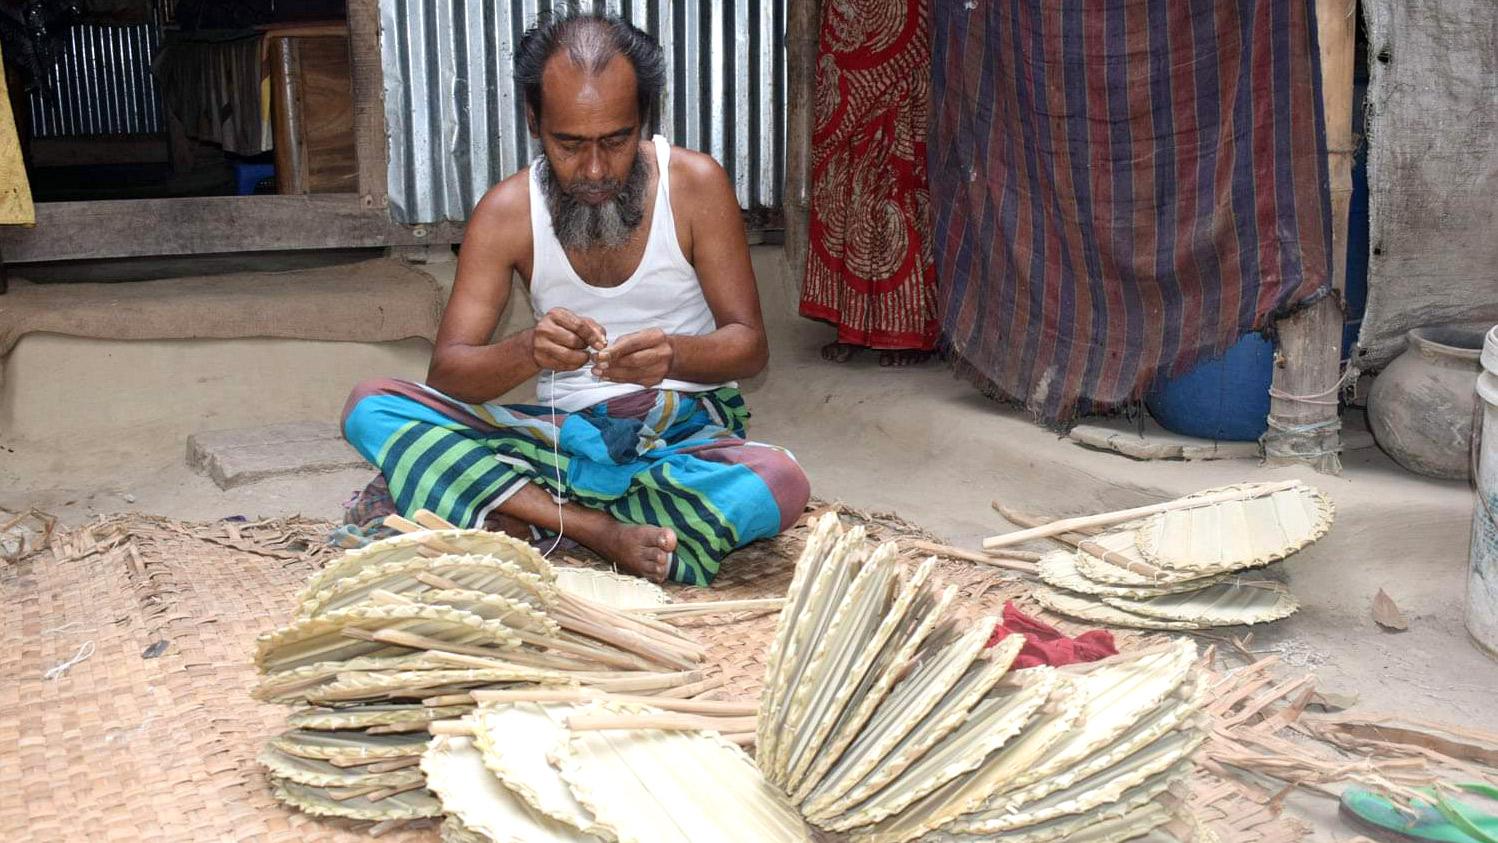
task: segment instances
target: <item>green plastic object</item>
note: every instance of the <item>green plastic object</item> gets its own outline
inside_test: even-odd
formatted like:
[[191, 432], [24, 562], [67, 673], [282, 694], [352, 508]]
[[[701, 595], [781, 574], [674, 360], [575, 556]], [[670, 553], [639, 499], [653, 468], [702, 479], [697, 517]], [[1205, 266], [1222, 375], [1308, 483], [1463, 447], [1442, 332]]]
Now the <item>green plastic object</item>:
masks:
[[[1343, 815], [1377, 838], [1392, 841], [1439, 841], [1443, 843], [1498, 843], [1498, 818], [1458, 801], [1440, 795], [1430, 789], [1422, 790], [1431, 800], [1412, 800], [1413, 814], [1403, 811], [1385, 796], [1363, 788], [1353, 787], [1346, 789], [1341, 798], [1341, 810]], [[1498, 799], [1498, 790], [1483, 784], [1457, 785], [1467, 792]]]

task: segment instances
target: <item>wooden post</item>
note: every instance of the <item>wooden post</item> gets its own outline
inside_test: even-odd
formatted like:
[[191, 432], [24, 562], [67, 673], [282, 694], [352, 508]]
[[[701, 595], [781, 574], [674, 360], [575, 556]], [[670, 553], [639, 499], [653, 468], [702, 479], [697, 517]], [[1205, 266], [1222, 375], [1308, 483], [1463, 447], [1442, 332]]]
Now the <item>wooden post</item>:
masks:
[[388, 140], [384, 109], [382, 58], [379, 40], [380, 12], [378, 0], [348, 0], [347, 11], [351, 81], [354, 106], [354, 126], [357, 188], [363, 208], [388, 208]]
[[1322, 473], [1341, 473], [1341, 442], [1338, 400], [1342, 338], [1345, 318], [1342, 294], [1345, 288], [1348, 215], [1351, 192], [1353, 69], [1355, 50], [1355, 0], [1316, 0], [1316, 12], [1327, 145], [1332, 223], [1332, 293], [1277, 324], [1278, 346], [1275, 357], [1268, 430], [1262, 440], [1267, 465], [1309, 464]]
[[793, 312], [799, 301], [809, 246], [809, 235], [811, 143], [814, 125], [816, 60], [820, 20], [820, 0], [799, 0], [790, 4], [786, 38], [786, 75], [788, 90], [788, 105], [786, 121], [786, 178], [783, 194], [785, 226], [784, 246], [788, 269], [786, 290]]

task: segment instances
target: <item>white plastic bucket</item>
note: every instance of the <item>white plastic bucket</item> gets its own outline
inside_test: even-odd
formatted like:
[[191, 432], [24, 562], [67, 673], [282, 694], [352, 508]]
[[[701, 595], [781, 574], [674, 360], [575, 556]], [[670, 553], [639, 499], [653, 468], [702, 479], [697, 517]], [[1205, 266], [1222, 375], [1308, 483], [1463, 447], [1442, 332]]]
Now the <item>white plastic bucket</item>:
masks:
[[1478, 408], [1481, 418], [1473, 442], [1477, 465], [1474, 475], [1477, 498], [1474, 514], [1466, 608], [1466, 626], [1477, 645], [1491, 655], [1498, 657], [1498, 325], [1487, 333], [1481, 358], [1483, 370], [1477, 381]]

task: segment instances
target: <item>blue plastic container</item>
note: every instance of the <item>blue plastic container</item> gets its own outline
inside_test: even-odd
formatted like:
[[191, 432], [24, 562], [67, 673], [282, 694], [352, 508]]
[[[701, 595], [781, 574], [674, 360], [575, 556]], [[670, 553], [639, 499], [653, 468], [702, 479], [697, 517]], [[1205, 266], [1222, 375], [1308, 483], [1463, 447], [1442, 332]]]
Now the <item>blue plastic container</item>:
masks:
[[1270, 400], [1268, 392], [1273, 374], [1274, 344], [1258, 333], [1250, 333], [1245, 335], [1220, 358], [1203, 362], [1182, 376], [1167, 379], [1146, 397], [1146, 407], [1161, 426], [1173, 432], [1212, 440], [1255, 441], [1266, 431]]
[[230, 164], [235, 176], [236, 195], [250, 195], [254, 194], [259, 183], [268, 179], [275, 179], [275, 169], [273, 163], [261, 163], [246, 161], [235, 161]]

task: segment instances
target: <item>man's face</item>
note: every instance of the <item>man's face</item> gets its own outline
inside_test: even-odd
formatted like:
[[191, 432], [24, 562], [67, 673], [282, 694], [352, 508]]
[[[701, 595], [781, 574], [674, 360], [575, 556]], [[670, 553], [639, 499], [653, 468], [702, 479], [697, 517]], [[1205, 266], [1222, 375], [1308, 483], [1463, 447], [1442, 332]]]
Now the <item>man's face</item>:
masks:
[[549, 61], [542, 75], [543, 107], [539, 122], [532, 115], [532, 130], [538, 134], [553, 174], [562, 190], [577, 202], [597, 206], [613, 199], [627, 180], [639, 154], [640, 118], [636, 96], [636, 77], [628, 60], [616, 55], [597, 75], [572, 63], [563, 50]]
[[543, 72], [543, 108], [539, 122], [531, 115], [532, 129], [541, 139], [546, 159], [536, 162], [556, 237], [568, 249], [616, 248], [629, 242], [642, 220], [649, 176], [639, 145], [639, 119], [633, 67], [622, 57], [614, 57], [600, 73], [592, 74], [572, 63], [564, 53], [553, 58]]

